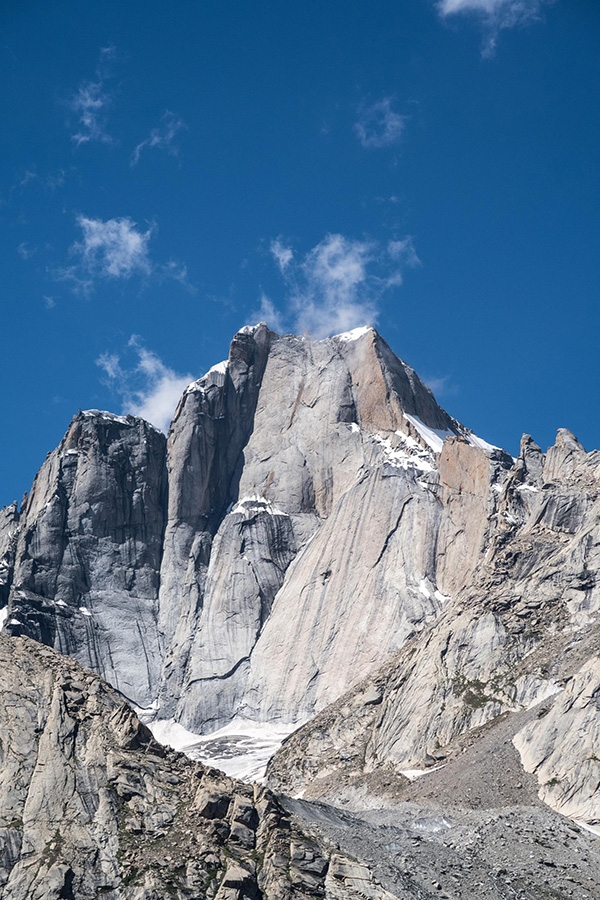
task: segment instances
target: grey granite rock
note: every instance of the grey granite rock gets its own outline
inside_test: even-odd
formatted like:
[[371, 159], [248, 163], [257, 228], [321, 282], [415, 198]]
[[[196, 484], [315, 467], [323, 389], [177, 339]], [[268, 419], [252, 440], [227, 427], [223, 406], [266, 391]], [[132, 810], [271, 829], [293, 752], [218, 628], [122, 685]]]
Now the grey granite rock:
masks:
[[528, 709], [536, 714], [522, 730], [516, 724], [511, 734], [527, 771], [537, 774], [541, 798], [556, 810], [594, 825], [598, 822], [598, 770], [600, 713], [595, 698], [598, 688], [597, 656], [600, 651], [600, 500], [597, 487], [600, 477], [600, 453], [587, 454], [571, 436], [559, 431], [556, 445], [545, 458], [529, 438], [523, 439], [520, 457], [511, 469], [492, 473], [490, 499], [484, 503], [485, 473], [471, 448], [459, 449], [461, 464], [454, 469], [446, 458], [456, 442], [446, 441], [440, 462], [440, 479], [443, 490], [467, 494], [466, 505], [458, 503], [458, 514], [467, 516], [463, 527], [472, 529], [466, 548], [478, 546], [478, 553], [455, 557], [454, 574], [470, 573], [436, 618], [406, 644], [393, 659], [289, 738], [271, 764], [269, 778], [273, 786], [339, 802], [351, 783], [366, 784], [385, 776], [400, 780], [403, 771], [424, 771], [455, 758], [466, 735], [473, 741], [501, 716], [515, 719]]
[[[268, 790], [239, 783], [182, 756], [163, 749], [110, 687], [72, 661], [29, 639], [0, 636], [0, 841], [0, 896], [5, 900], [91, 900], [100, 896], [113, 900], [227, 898], [234, 900], [301, 900], [326, 895], [325, 878], [330, 852], [327, 842], [311, 837]], [[367, 876], [376, 883], [367, 864], [362, 864]], [[344, 892], [341, 897], [347, 900], [354, 895]]]
[[70, 655], [99, 672], [128, 698], [143, 706], [155, 700], [160, 672], [157, 621], [157, 598], [165, 521], [166, 479], [164, 436], [143, 420], [93, 411], [77, 414], [59, 447], [48, 456], [36, 478], [21, 515], [10, 589], [8, 632], [31, 636]]

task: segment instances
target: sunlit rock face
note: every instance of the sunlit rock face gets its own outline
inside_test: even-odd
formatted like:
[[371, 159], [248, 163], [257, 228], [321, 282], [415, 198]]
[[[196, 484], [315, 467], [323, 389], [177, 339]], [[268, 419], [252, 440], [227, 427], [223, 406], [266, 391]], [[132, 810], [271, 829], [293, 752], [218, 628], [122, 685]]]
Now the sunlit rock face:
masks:
[[[229, 359], [189, 388], [178, 409], [169, 437], [170, 513], [161, 580], [161, 619], [165, 643], [165, 663], [160, 716], [175, 719], [192, 731], [220, 728], [236, 715], [260, 721], [301, 722], [381, 663], [441, 611], [445, 586], [438, 585], [439, 533], [443, 524], [451, 543], [462, 526], [458, 509], [444, 520], [445, 506], [440, 494], [437, 453], [448, 435], [473, 453], [477, 500], [484, 511], [476, 528], [479, 542], [487, 520], [491, 477], [507, 460], [500, 452], [467, 443], [475, 438], [440, 408], [413, 370], [396, 358], [374, 329], [366, 328], [319, 342], [293, 336], [278, 337], [260, 325], [235, 337]], [[467, 575], [473, 561], [463, 565], [464, 547], [460, 542], [447, 554], [440, 575], [453, 587]], [[455, 558], [464, 566], [462, 576], [453, 571]], [[221, 447], [234, 448], [226, 459]]]
[[396, 357], [375, 330], [367, 327], [318, 342], [291, 335], [280, 337], [261, 325], [242, 329], [233, 340], [228, 358], [186, 389], [172, 423], [166, 448], [163, 436], [142, 420], [93, 411], [77, 415], [59, 448], [48, 457], [19, 516], [13, 507], [5, 511], [2, 525], [3, 591], [10, 598], [5, 615], [7, 631], [31, 636], [68, 653], [95, 670], [140, 707], [159, 707], [159, 718], [173, 718], [192, 731], [217, 730], [235, 717], [288, 724], [303, 721], [373, 670], [439, 614], [447, 596], [457, 590], [476, 566], [496, 494], [490, 488], [511, 459], [478, 439], [442, 410], [413, 370]]

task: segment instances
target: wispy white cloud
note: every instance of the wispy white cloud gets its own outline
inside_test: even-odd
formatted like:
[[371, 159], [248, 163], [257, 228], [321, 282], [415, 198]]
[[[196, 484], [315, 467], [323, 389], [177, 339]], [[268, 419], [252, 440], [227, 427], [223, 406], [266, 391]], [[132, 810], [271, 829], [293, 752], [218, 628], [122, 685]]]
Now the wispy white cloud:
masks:
[[484, 37], [482, 47], [482, 55], [488, 58], [494, 55], [499, 34], [504, 29], [527, 24], [539, 20], [541, 12], [543, 6], [555, 2], [555, 0], [438, 0], [437, 7], [440, 15], [443, 19], [454, 15], [463, 14], [478, 18], [484, 30]]
[[109, 111], [113, 101], [113, 96], [106, 86], [107, 80], [111, 77], [110, 66], [111, 61], [115, 58], [116, 52], [114, 47], [110, 46], [101, 49], [100, 56], [95, 75], [95, 79], [82, 81], [75, 92], [68, 101], [68, 107], [76, 117], [75, 131], [71, 135], [71, 139], [77, 146], [94, 141], [105, 143], [113, 143], [113, 139], [106, 130], [108, 121]]
[[395, 112], [392, 107], [393, 97], [385, 97], [371, 105], [363, 105], [359, 111], [359, 118], [354, 126], [354, 130], [362, 146], [366, 148], [373, 148], [377, 149], [386, 147], [399, 143], [403, 134], [407, 117]]
[[149, 276], [153, 266], [150, 261], [148, 245], [153, 232], [153, 225], [144, 232], [137, 229], [136, 223], [129, 217], [116, 218], [104, 220], [78, 215], [77, 222], [82, 231], [82, 241], [73, 245], [72, 252], [79, 255], [82, 267], [88, 274], [112, 278], [129, 278], [135, 273]]
[[150, 257], [150, 241], [156, 230], [156, 225], [152, 224], [142, 231], [130, 217], [121, 217], [104, 220], [78, 214], [76, 221], [81, 231], [81, 240], [74, 242], [68, 251], [75, 263], [54, 271], [55, 280], [68, 282], [77, 293], [90, 293], [99, 279], [129, 279], [134, 276], [146, 278], [151, 276], [160, 281], [175, 280], [193, 294], [197, 288], [190, 282], [185, 264], [173, 259], [164, 264], [155, 264]]
[[107, 382], [122, 404], [122, 413], [142, 417], [166, 433], [168, 429], [180, 396], [189, 383], [194, 380], [191, 374], [182, 375], [165, 365], [157, 355], [146, 348], [138, 335], [132, 335], [128, 343], [126, 353], [132, 361], [123, 365], [119, 354], [104, 353], [96, 360], [96, 364], [103, 370]]
[[289, 322], [296, 332], [308, 331], [318, 338], [345, 331], [366, 323], [375, 324], [378, 318], [380, 302], [386, 291], [401, 284], [403, 270], [420, 264], [410, 237], [398, 241], [392, 241], [384, 245], [376, 241], [351, 239], [339, 234], [329, 234], [300, 260], [295, 259], [290, 248], [284, 256], [285, 265], [281, 265], [281, 248], [287, 246], [278, 239], [277, 246], [271, 246], [271, 251], [286, 284], [286, 308], [283, 314], [264, 295], [260, 304], [268, 324], [278, 318], [279, 331], [284, 322]]
[[22, 260], [25, 261], [29, 260], [37, 252], [37, 248], [32, 247], [25, 242], [21, 242], [17, 247], [17, 251]]
[[280, 237], [271, 241], [270, 248], [271, 253], [275, 259], [282, 274], [293, 259], [293, 251]]
[[138, 144], [133, 151], [130, 162], [131, 166], [135, 166], [139, 161], [141, 153], [145, 149], [161, 149], [174, 156], [178, 156], [179, 148], [175, 140], [179, 132], [187, 127], [182, 119], [167, 110], [162, 116], [161, 123], [157, 128], [152, 129], [149, 136]]
[[190, 293], [193, 294], [197, 293], [197, 288], [189, 279], [187, 267], [184, 263], [176, 260], [171, 260], [160, 267], [160, 277], [163, 279], [170, 279], [176, 281]]

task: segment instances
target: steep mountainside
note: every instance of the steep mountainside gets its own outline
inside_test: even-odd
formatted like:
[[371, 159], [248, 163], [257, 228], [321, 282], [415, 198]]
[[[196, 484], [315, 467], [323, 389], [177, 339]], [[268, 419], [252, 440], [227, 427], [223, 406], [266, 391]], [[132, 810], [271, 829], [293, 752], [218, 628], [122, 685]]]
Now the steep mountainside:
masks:
[[517, 460], [481, 440], [441, 409], [413, 370], [395, 356], [374, 329], [364, 328], [322, 341], [277, 335], [261, 325], [242, 329], [232, 341], [229, 358], [187, 388], [178, 406], [167, 440], [143, 420], [94, 411], [77, 414], [59, 448], [48, 456], [21, 510], [7, 506], [0, 519], [0, 622], [9, 636], [28, 636], [72, 657], [107, 680], [122, 696], [159, 721], [175, 722], [199, 735], [246, 722], [301, 728], [288, 739], [269, 767], [269, 783], [279, 791], [359, 808], [388, 802], [387, 776], [404, 797], [410, 777], [442, 765], [456, 778], [466, 741], [512, 741], [514, 790], [527, 771], [536, 778], [541, 799], [566, 815], [600, 827], [600, 671], [599, 666], [600, 452], [586, 453], [573, 435], [562, 429], [546, 454], [526, 435]]
[[[494, 505], [491, 484], [511, 462], [508, 456], [476, 439], [437, 405], [414, 371], [396, 358], [376, 332], [368, 328], [316, 343], [292, 336], [278, 337], [263, 325], [242, 330], [233, 340], [229, 358], [187, 389], [174, 416], [165, 456], [162, 436], [143, 421], [92, 411], [78, 414], [58, 449], [47, 458], [18, 519], [13, 507], [5, 511], [4, 593], [10, 585], [7, 631], [40, 639], [94, 669], [140, 707], [159, 706], [159, 718], [174, 718], [193, 731], [211, 731], [238, 715], [260, 721], [295, 723], [305, 720], [374, 668], [440, 613], [445, 595], [456, 591], [476, 564], [489, 507]], [[438, 464], [437, 453], [446, 434], [457, 438]], [[445, 476], [465, 491], [444, 488]]]

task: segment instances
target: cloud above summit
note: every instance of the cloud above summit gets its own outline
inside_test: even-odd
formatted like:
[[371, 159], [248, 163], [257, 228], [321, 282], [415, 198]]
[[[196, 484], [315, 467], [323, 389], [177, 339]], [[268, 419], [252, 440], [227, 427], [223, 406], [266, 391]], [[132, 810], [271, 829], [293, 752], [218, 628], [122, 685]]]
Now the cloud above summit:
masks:
[[135, 273], [148, 275], [152, 269], [149, 257], [148, 246], [153, 231], [152, 226], [144, 232], [138, 230], [135, 222], [128, 217], [110, 219], [105, 221], [80, 215], [76, 220], [83, 233], [83, 239], [81, 243], [74, 245], [74, 249], [80, 255], [84, 268], [91, 273], [96, 272], [105, 277], [128, 278]]
[[352, 239], [340, 234], [328, 234], [301, 258], [297, 258], [292, 247], [279, 238], [271, 244], [271, 252], [283, 279], [286, 291], [286, 307], [283, 313], [276, 309], [271, 300], [263, 295], [261, 299], [261, 310], [271, 322], [276, 316], [279, 327], [284, 319], [297, 333], [308, 332], [317, 338], [346, 331], [366, 323], [374, 324], [379, 316], [380, 301], [386, 292], [402, 283], [404, 269], [420, 264], [411, 238], [383, 243], [367, 239]]
[[76, 223], [81, 232], [81, 238], [70, 246], [69, 255], [76, 261], [55, 271], [56, 280], [70, 283], [76, 293], [90, 294], [98, 280], [128, 280], [135, 276], [146, 278], [152, 275], [160, 280], [171, 279], [178, 282], [187, 290], [194, 293], [196, 289], [190, 282], [185, 264], [172, 258], [165, 264], [156, 265], [150, 258], [150, 241], [157, 229], [155, 224], [151, 224], [144, 230], [128, 216], [104, 220], [79, 214], [76, 218]]

